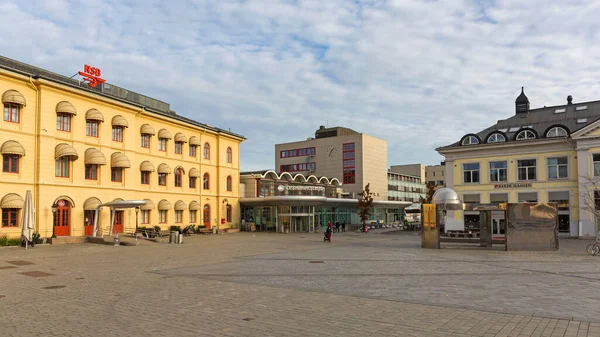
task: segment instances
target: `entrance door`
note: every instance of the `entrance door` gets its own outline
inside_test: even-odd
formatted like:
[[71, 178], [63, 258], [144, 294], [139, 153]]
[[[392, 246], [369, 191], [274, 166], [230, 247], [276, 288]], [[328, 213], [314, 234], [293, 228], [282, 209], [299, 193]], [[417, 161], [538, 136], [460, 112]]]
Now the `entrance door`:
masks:
[[57, 206], [54, 218], [54, 235], [59, 236], [70, 236], [71, 232], [70, 231], [70, 210], [71, 206], [68, 200], [57, 200]]
[[123, 219], [124, 211], [122, 210], [118, 210], [120, 211], [115, 211], [114, 222], [113, 230], [113, 234], [123, 233]]
[[84, 214], [84, 235], [87, 236], [91, 236], [93, 233], [94, 224], [95, 216], [95, 211], [93, 210], [86, 210]]
[[503, 212], [496, 212], [492, 211], [492, 238], [496, 240], [504, 240], [505, 238], [505, 221]]
[[205, 204], [203, 208], [203, 223], [206, 228], [211, 228], [210, 216], [210, 205], [206, 204]]
[[570, 229], [570, 217], [568, 213], [566, 214], [560, 214], [560, 212], [558, 216], [559, 224], [559, 232], [564, 232], [569, 233]]

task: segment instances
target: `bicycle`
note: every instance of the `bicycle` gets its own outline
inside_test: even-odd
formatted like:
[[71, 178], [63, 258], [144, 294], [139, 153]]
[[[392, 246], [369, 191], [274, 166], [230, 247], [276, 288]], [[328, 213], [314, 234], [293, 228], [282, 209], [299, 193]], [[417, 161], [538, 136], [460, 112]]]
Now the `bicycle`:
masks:
[[590, 244], [586, 247], [586, 252], [591, 255], [598, 255], [600, 252], [600, 242], [596, 241], [594, 243]]

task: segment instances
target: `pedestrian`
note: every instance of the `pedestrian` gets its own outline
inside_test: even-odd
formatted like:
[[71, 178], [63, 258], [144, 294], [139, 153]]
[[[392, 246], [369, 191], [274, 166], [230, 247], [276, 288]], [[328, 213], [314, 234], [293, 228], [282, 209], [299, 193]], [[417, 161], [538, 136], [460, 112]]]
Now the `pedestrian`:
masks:
[[335, 226], [336, 232], [338, 232], [339, 234], [340, 230], [340, 222], [338, 221], [336, 221]]
[[342, 232], [346, 232], [345, 231], [346, 224], [344, 219], [341, 224]]

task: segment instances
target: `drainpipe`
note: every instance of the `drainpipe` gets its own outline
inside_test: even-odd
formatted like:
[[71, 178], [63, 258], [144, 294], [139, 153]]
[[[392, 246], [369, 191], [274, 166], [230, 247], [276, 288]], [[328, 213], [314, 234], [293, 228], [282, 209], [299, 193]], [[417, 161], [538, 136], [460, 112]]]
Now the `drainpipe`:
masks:
[[[39, 97], [40, 95], [38, 87], [34, 84], [32, 76], [29, 76], [29, 84], [36, 93], [35, 106], [35, 126], [34, 130], [35, 134], [34, 149], [34, 167], [35, 165], [34, 174], [34, 188], [35, 210], [35, 220], [36, 232], [41, 235], [40, 232], [40, 223], [41, 217], [40, 213], [41, 209], [39, 188], [40, 174], [40, 151], [39, 151], [41, 136], [41, 131], [40, 127], [41, 121], [41, 112], [39, 106]], [[54, 225], [52, 222], [52, 226]]]

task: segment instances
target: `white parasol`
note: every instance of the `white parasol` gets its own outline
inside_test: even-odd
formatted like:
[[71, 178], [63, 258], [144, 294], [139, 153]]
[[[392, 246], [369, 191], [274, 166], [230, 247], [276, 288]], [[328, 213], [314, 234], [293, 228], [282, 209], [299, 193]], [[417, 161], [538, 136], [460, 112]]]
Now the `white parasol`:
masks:
[[22, 239], [26, 241], [26, 248], [27, 250], [28, 243], [32, 241], [34, 230], [34, 220], [32, 194], [30, 190], [27, 190], [25, 199], [22, 211], [21, 223], [22, 233]]

